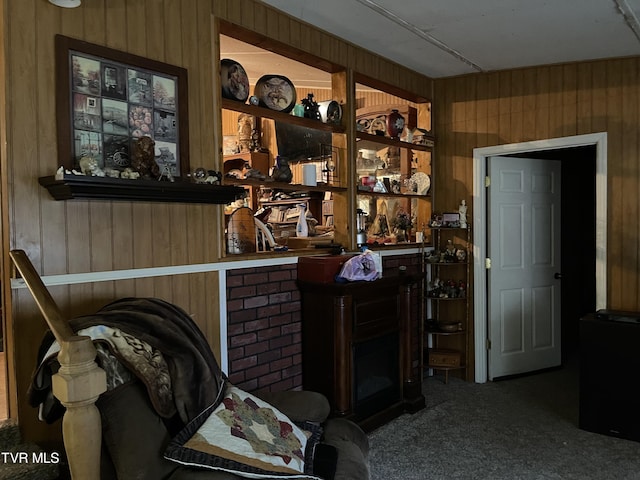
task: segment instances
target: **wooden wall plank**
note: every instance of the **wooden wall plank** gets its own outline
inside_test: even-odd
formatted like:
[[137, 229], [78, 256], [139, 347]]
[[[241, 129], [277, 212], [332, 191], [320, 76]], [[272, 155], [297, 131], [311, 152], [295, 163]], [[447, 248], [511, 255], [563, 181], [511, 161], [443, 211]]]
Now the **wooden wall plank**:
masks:
[[106, 32], [110, 32], [106, 36], [105, 45], [111, 48], [122, 50], [126, 50], [127, 42], [127, 22], [122, 20], [126, 15], [126, 0], [103, 0], [104, 2], [108, 2], [108, 7], [104, 11], [104, 27]]
[[147, 18], [147, 0], [133, 2], [126, 2], [126, 9], [124, 14], [127, 30], [127, 40], [126, 51], [138, 55], [143, 56], [147, 56], [147, 38], [146, 34], [147, 28], [147, 22], [142, 20]]
[[[37, 78], [32, 72], [38, 71], [37, 56], [31, 55], [20, 60], [12, 56], [8, 58], [7, 78], [8, 95], [14, 108], [10, 110], [11, 117], [7, 123], [8, 135], [9, 174], [12, 178], [10, 189], [11, 202], [10, 221], [14, 224], [20, 221], [22, 228], [18, 236], [12, 231], [12, 244], [21, 244], [36, 264], [41, 266], [42, 262], [40, 248], [40, 212], [33, 209], [33, 203], [40, 193], [38, 184], [31, 180], [41, 175], [38, 164], [32, 160], [38, 159], [37, 143], [33, 139], [40, 126], [37, 122], [38, 117], [37, 96], [33, 93], [38, 91]], [[8, 43], [8, 50], [20, 52], [37, 52], [36, 39], [29, 34], [29, 29], [18, 27], [24, 25], [33, 25], [33, 19], [37, 18], [35, 0], [25, 1], [18, 9], [15, 3], [9, 3], [7, 14], [11, 20], [9, 29], [12, 35]], [[17, 155], [21, 161], [12, 161]], [[21, 106], [16, 110], [15, 105]]]
[[529, 141], [533, 139], [535, 135], [536, 125], [536, 103], [535, 86], [536, 78], [535, 71], [527, 70], [523, 72], [524, 74], [522, 79], [523, 85], [523, 99], [522, 106], [523, 110], [522, 127], [522, 135], [523, 141]]
[[[50, 160], [57, 155], [56, 145], [57, 141], [55, 129], [47, 128], [51, 118], [55, 118], [56, 106], [55, 96], [48, 93], [49, 86], [55, 82], [55, 66], [46, 59], [54, 58], [55, 50], [53, 42], [45, 44], [41, 43], [37, 45], [36, 59], [38, 71], [34, 79], [37, 83], [35, 91], [38, 106], [37, 111], [37, 135], [32, 134], [32, 138], [37, 138], [38, 160], [37, 168], [39, 175], [52, 174], [55, 167], [51, 167]], [[45, 274], [59, 272], [66, 270], [67, 256], [65, 221], [66, 208], [63, 203], [46, 201], [47, 193], [40, 190], [39, 202], [42, 221], [40, 226], [41, 230], [42, 270]], [[41, 35], [52, 37], [59, 25], [51, 21], [50, 12], [38, 11], [36, 19], [36, 27]]]
[[[107, 201], [97, 201], [95, 202], [89, 202], [89, 237], [84, 240], [89, 242], [90, 256], [90, 271], [109, 271], [113, 269], [113, 232], [111, 206], [111, 202]], [[107, 282], [102, 282], [93, 286], [95, 295], [107, 297], [113, 297], [112, 285]]]
[[626, 220], [630, 218], [640, 218], [640, 198], [638, 186], [640, 182], [640, 171], [638, 167], [639, 151], [639, 136], [638, 132], [639, 120], [639, 108], [640, 96], [638, 90], [634, 85], [638, 78], [638, 61], [622, 63], [620, 95], [622, 99], [621, 112], [621, 128], [623, 141], [622, 150], [622, 189], [626, 193], [622, 199], [621, 211], [623, 212], [622, 225], [622, 252], [623, 266], [621, 282], [625, 287], [624, 305], [629, 307], [639, 304], [640, 288], [638, 276], [640, 269], [640, 229], [638, 225]]
[[550, 110], [549, 81], [550, 71], [548, 67], [542, 67], [536, 70], [537, 105], [536, 126], [535, 138], [551, 138], [549, 116], [550, 118]]
[[512, 86], [511, 97], [511, 119], [510, 124], [511, 134], [514, 138], [518, 138], [522, 140], [525, 138], [523, 125], [524, 121], [524, 90], [523, 92], [524, 74], [523, 70], [516, 70], [512, 72], [511, 81]]
[[609, 281], [610, 291], [610, 301], [617, 305], [626, 305], [624, 298], [626, 287], [623, 282], [623, 273], [625, 266], [624, 258], [626, 249], [624, 243], [625, 217], [623, 213], [623, 198], [630, 193], [624, 189], [624, 182], [623, 159], [624, 151], [622, 147], [624, 142], [622, 126], [622, 108], [623, 102], [621, 84], [621, 61], [611, 61], [606, 63], [607, 79], [606, 97], [607, 109], [607, 129], [609, 133], [608, 144], [609, 155], [619, 160], [610, 167], [609, 173], [609, 202], [608, 207], [610, 212], [619, 212], [618, 215], [610, 215], [608, 219], [608, 225], [611, 231], [615, 231], [619, 234], [608, 238]]
[[577, 134], [584, 134], [592, 131], [591, 121], [592, 117], [592, 70], [592, 63], [582, 63], [577, 66], [577, 96], [576, 94], [577, 108], [576, 114], [577, 120]]
[[562, 104], [562, 136], [569, 136], [577, 134], [577, 64], [563, 65]]
[[551, 137], [555, 138], [562, 136], [563, 128], [562, 104], [563, 90], [563, 70], [561, 65], [554, 65], [549, 68], [549, 129]]

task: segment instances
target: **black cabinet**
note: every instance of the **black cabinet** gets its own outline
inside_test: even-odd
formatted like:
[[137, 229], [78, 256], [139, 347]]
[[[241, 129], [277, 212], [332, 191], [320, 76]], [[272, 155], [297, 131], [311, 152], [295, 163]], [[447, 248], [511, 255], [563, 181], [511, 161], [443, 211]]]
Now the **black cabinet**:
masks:
[[581, 318], [580, 325], [580, 385], [579, 428], [589, 431], [636, 441], [640, 441], [640, 407], [637, 396], [637, 380], [640, 369], [640, 313], [605, 311], [599, 311]]

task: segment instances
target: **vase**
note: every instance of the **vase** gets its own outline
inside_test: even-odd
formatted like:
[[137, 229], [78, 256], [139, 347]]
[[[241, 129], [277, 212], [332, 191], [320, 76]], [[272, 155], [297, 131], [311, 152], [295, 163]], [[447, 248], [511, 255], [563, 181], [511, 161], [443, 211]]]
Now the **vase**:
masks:
[[302, 204], [298, 204], [298, 214], [299, 212], [298, 220], [296, 226], [296, 237], [308, 237], [308, 225], [306, 219], [306, 205]]
[[387, 127], [387, 132], [389, 136], [393, 139], [399, 138], [402, 133], [404, 129], [405, 121], [404, 117], [401, 115], [397, 109], [393, 109], [391, 113], [387, 115], [386, 119]]

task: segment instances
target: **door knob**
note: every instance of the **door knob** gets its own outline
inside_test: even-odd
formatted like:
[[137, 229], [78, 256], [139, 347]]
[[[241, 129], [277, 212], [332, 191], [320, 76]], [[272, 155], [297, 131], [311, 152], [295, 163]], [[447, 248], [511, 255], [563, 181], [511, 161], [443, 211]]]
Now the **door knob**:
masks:
[[554, 279], [560, 279], [562, 278], [562, 274], [558, 272], [557, 271], [554, 275]]

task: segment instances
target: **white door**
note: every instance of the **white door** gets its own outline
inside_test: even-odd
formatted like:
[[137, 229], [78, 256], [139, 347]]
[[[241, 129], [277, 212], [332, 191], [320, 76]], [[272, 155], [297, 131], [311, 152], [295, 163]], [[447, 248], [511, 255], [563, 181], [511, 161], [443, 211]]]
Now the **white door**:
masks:
[[487, 193], [488, 223], [487, 228], [488, 256], [491, 260], [491, 267], [487, 272], [489, 349], [488, 362], [489, 379], [557, 366], [561, 364], [560, 242], [561, 238], [560, 197], [560, 161], [506, 157], [488, 157], [487, 172], [491, 180]]

